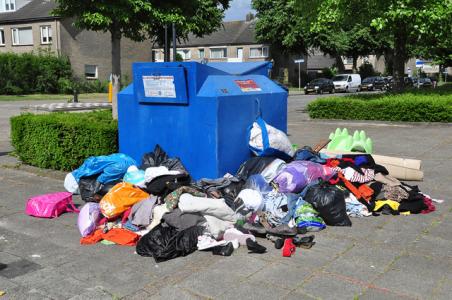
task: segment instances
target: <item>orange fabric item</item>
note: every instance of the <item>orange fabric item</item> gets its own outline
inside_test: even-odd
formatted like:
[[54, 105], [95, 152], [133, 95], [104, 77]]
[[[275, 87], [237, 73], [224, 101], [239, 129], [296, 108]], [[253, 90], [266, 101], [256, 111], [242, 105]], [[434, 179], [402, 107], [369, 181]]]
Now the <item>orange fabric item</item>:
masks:
[[101, 200], [99, 204], [102, 214], [108, 218], [113, 218], [118, 216], [136, 203], [148, 197], [149, 194], [136, 187], [129, 183], [123, 182], [115, 185]]
[[103, 239], [106, 240], [113, 242], [120, 245], [132, 246], [136, 245], [140, 237], [139, 235], [132, 232], [126, 229], [118, 228], [113, 228], [103, 235]]
[[92, 234], [85, 237], [82, 237], [80, 240], [80, 244], [84, 245], [88, 245], [95, 244], [103, 239], [102, 234], [103, 236], [103, 232], [102, 229], [96, 229]]
[[357, 199], [361, 199], [362, 197], [362, 195], [360, 191], [351, 183], [347, 180], [341, 172], [338, 172], [337, 174], [338, 176], [343, 182], [346, 187]]
[[374, 193], [374, 192], [370, 187], [365, 184], [362, 184], [358, 189], [361, 194], [363, 199], [367, 201], [369, 203], [372, 198], [372, 196]]

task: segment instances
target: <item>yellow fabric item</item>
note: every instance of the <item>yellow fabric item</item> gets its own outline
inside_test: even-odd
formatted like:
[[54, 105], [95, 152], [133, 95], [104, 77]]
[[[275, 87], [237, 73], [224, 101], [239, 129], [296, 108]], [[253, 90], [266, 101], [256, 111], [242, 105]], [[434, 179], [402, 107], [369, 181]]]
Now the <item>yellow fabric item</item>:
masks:
[[375, 211], [379, 211], [386, 203], [392, 210], [397, 211], [398, 211], [400, 205], [401, 204], [393, 200], [379, 200], [375, 202], [374, 212]]
[[120, 215], [130, 207], [136, 203], [150, 196], [149, 194], [136, 187], [129, 183], [123, 182], [115, 185], [101, 200], [99, 204], [101, 211], [104, 216], [108, 218], [112, 218], [116, 217]]

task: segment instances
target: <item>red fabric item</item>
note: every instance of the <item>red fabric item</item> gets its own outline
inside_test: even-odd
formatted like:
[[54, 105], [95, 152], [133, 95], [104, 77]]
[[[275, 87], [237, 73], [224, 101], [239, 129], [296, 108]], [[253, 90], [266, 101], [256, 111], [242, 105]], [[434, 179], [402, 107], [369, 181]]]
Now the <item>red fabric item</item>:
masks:
[[340, 162], [338, 159], [334, 158], [328, 158], [330, 159], [326, 159], [326, 161], [325, 165], [329, 167], [332, 167], [333, 168], [338, 166]]
[[102, 235], [103, 239], [113, 242], [120, 245], [132, 246], [136, 245], [140, 237], [139, 235], [132, 232], [128, 230], [121, 228], [114, 228]]
[[295, 254], [296, 248], [297, 247], [293, 244], [293, 240], [292, 238], [289, 238], [285, 239], [283, 248], [282, 249], [282, 256], [285, 257], [291, 257], [294, 252]]
[[424, 196], [423, 201], [424, 203], [427, 207], [427, 209], [421, 211], [421, 214], [427, 214], [431, 212], [434, 212], [436, 209], [435, 205], [434, 205], [432, 200], [429, 198]]
[[84, 245], [88, 245], [95, 244], [102, 240], [103, 239], [102, 234], [103, 236], [103, 232], [102, 229], [96, 229], [92, 234], [85, 237], [82, 237], [80, 240], [80, 244]]
[[124, 224], [127, 222], [128, 218], [131, 213], [132, 209], [132, 207], [130, 207], [130, 208], [126, 210], [123, 214], [122, 218], [121, 223]]

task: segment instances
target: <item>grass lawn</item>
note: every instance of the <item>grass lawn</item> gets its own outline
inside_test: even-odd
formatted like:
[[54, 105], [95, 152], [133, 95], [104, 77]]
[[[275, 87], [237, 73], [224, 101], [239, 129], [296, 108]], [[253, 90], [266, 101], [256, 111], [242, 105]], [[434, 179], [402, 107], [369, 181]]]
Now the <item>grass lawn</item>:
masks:
[[[72, 99], [73, 97], [72, 95], [58, 94], [32, 94], [30, 95], [0, 95], [0, 101], [18, 101], [41, 100], [63, 100], [67, 101]], [[89, 93], [87, 94], [79, 94], [79, 100], [97, 100], [95, 101], [103, 100], [108, 101], [108, 93]]]

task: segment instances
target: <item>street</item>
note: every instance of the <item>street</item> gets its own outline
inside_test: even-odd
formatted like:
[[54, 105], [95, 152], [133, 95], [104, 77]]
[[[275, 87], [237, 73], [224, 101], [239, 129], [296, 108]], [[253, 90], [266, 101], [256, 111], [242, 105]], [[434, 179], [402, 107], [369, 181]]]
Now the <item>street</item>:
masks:
[[[198, 251], [191, 255], [156, 264], [153, 259], [137, 256], [133, 247], [103, 245], [83, 246], [79, 243], [80, 235], [76, 225], [77, 215], [65, 214], [56, 219], [37, 219], [24, 214], [25, 201], [32, 195], [63, 191], [63, 173], [44, 171], [36, 175], [36, 169], [15, 168], [16, 160], [6, 155], [11, 149], [9, 142], [9, 116], [18, 114], [24, 103], [14, 102], [0, 102], [0, 289], [6, 292], [2, 299], [144, 299], [231, 299], [399, 299], [449, 299], [452, 292], [452, 204], [450, 197], [452, 193], [452, 140], [450, 124], [427, 124], [332, 121], [309, 120], [303, 108], [318, 95], [294, 95], [289, 97], [289, 136], [293, 144], [313, 146], [338, 127], [346, 127], [351, 131], [362, 128], [373, 139], [375, 152], [381, 154], [422, 159], [425, 176], [424, 182], [413, 182], [424, 192], [445, 202], [437, 205], [437, 211], [428, 215], [384, 216], [352, 219], [353, 227], [330, 227], [316, 234], [316, 245], [310, 249], [297, 248], [294, 256], [286, 258], [267, 240], [258, 240], [269, 251], [265, 254], [248, 254], [244, 247], [240, 248], [230, 257], [215, 256], [208, 252]], [[9, 272], [1, 272], [5, 265], [9, 266]], [[81, 200], [76, 197], [75, 202], [82, 205]]]

